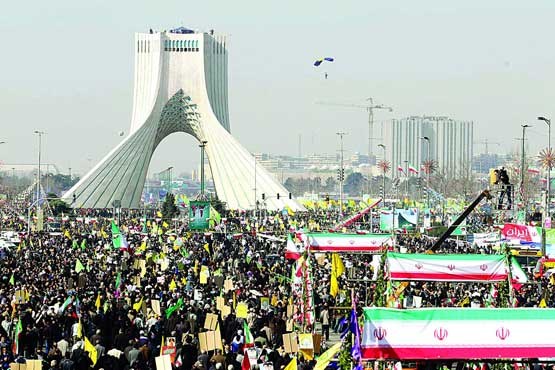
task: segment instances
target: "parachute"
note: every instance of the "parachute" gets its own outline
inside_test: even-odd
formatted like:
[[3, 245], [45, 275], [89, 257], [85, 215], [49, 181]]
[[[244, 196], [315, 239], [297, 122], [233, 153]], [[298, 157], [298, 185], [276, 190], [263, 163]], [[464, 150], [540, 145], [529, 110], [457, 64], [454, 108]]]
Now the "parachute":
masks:
[[330, 57], [327, 57], [319, 59], [314, 62], [314, 66], [317, 67], [321, 65], [324, 61], [331, 62], [335, 61], [334, 60], [334, 58]]

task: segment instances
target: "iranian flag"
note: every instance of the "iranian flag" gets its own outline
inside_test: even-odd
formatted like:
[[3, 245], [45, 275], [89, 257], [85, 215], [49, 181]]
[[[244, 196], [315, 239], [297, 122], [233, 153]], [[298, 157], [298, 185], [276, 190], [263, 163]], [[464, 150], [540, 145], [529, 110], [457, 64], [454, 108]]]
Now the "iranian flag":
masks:
[[405, 173], [405, 172], [402, 166], [399, 165], [397, 169], [399, 172]]
[[405, 360], [432, 359], [509, 359], [555, 357], [555, 342], [552, 335], [555, 330], [555, 309], [523, 308], [519, 309], [509, 308], [503, 309], [481, 308], [442, 308], [403, 310], [380, 308], [364, 308], [364, 325], [362, 339], [362, 355], [364, 359], [377, 359], [381, 358]]
[[408, 169], [409, 173], [415, 174], [418, 174], [419, 172], [415, 167], [411, 166], [410, 165]]
[[[388, 253], [387, 258], [387, 264], [390, 277], [391, 280], [436, 281], [450, 281], [457, 282], [466, 281], [471, 282], [475, 281], [494, 282], [508, 280], [508, 271], [505, 256], [501, 255], [453, 254], [440, 255]], [[520, 283], [527, 283], [527, 277], [517, 261], [513, 257], [511, 261], [511, 269], [513, 281]]]
[[317, 252], [371, 252], [378, 253], [385, 247], [391, 247], [393, 243], [391, 234], [366, 234], [362, 235], [358, 234], [315, 233], [309, 233], [307, 236], [310, 250]]
[[[243, 323], [244, 339], [245, 337], [244, 343], [244, 347], [247, 348], [254, 347], [254, 338], [253, 338], [247, 323], [245, 319]], [[245, 351], [245, 356], [249, 357], [248, 356]]]
[[22, 331], [22, 326], [21, 319], [19, 319], [15, 330], [14, 339], [12, 346], [12, 353], [16, 356], [17, 356], [19, 349], [19, 337]]
[[296, 260], [300, 258], [301, 254], [301, 253], [299, 249], [293, 240], [293, 239], [290, 234], [288, 234], [286, 248], [285, 254], [285, 258], [290, 259]]

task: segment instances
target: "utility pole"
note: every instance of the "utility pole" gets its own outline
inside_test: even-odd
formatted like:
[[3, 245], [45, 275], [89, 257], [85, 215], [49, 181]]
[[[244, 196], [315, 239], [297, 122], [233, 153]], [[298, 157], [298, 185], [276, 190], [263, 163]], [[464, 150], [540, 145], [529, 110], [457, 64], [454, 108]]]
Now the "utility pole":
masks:
[[[426, 173], [426, 188], [427, 204], [427, 208], [430, 208], [430, 196], [429, 192], [430, 184], [430, 173], [431, 168], [427, 168], [429, 169], [425, 169]], [[428, 161], [428, 165], [430, 165], [431, 164], [430, 159], [431, 161], [430, 154], [430, 148], [431, 150], [430, 143], [430, 138], [426, 136], [422, 136], [421, 139], [426, 141], [427, 145], [427, 156], [426, 160]]]
[[408, 199], [409, 187], [409, 183], [408, 185], [409, 179], [408, 164], [408, 160], [406, 160], [404, 161], [405, 165], [405, 175], [406, 179], [405, 184], [405, 190], [406, 196]]
[[340, 192], [339, 207], [340, 215], [344, 214], [343, 213], [343, 191], [344, 169], [344, 156], [343, 141], [343, 137], [348, 134], [344, 132], [338, 132], [336, 134], [339, 136], [340, 140], [340, 167], [338, 176], [339, 178], [339, 186]]
[[533, 126], [526, 124], [523, 125], [521, 125], [522, 129], [521, 156], [520, 181], [520, 195], [522, 203], [526, 213], [525, 194], [525, 185], [524, 187], [525, 181], [525, 129]]
[[[544, 204], [542, 228], [542, 255], [545, 256], [546, 254], [546, 232], [547, 222], [549, 218], [549, 226], [551, 227], [550, 213], [549, 211], [550, 201], [551, 173], [551, 158], [549, 158], [547, 165], [547, 180], [545, 196]], [[548, 126], [548, 150], [547, 152], [550, 157], [552, 155], [551, 150], [551, 120], [544, 117], [538, 117], [538, 120], [544, 121]]]
[[201, 171], [200, 178], [200, 183], [201, 181], [200, 188], [200, 199], [204, 200], [205, 186], [205, 178], [204, 161], [205, 163], [204, 157], [205, 153], [205, 149], [207, 142], [208, 141], [203, 140], [199, 146], [201, 149], [201, 160], [200, 173]]
[[[38, 155], [38, 163], [37, 180], [37, 184], [36, 197], [37, 201], [40, 199], [41, 176], [41, 160], [42, 140], [42, 136], [46, 133], [41, 131], [35, 130], [34, 133], [38, 135], [39, 140]], [[40, 202], [37, 202], [37, 210], [38, 209], [40, 209]]]
[[[383, 150], [383, 159], [384, 163], [382, 177], [382, 199], [384, 207], [386, 206], [385, 187], [385, 182], [386, 168], [385, 164], [386, 152], [386, 146], [383, 144], [379, 144], [378, 147], [381, 147]], [[370, 181], [370, 180], [371, 179], [367, 180]]]

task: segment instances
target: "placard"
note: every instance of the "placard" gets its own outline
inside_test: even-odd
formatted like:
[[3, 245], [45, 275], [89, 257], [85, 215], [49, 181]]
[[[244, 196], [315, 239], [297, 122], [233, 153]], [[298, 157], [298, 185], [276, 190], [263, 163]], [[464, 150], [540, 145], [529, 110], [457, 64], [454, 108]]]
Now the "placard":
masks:
[[199, 280], [200, 278], [200, 284], [204, 285], [207, 284], [208, 280], [208, 276], [207, 271], [202, 271], [201, 270]]
[[297, 353], [299, 349], [298, 346], [297, 337], [295, 333], [290, 333], [288, 334], [284, 334], [282, 335], [284, 348], [284, 352], [287, 353]]
[[152, 309], [156, 315], [161, 316], [160, 301], [158, 300], [151, 300], [151, 305]]
[[260, 304], [261, 310], [269, 310], [270, 306], [270, 304], [269, 297], [261, 297], [260, 300]]
[[311, 333], [300, 333], [298, 336], [298, 348], [303, 350], [307, 349], [311, 350], [314, 349], [313, 341], [313, 337]]
[[210, 313], [209, 312], [206, 316], [204, 324], [204, 329], [211, 330], [215, 330], [217, 326], [218, 322], [218, 318], [217, 315]]
[[313, 342], [314, 352], [315, 354], [319, 354], [321, 350], [322, 336], [321, 334], [313, 334]]
[[222, 319], [226, 319], [224, 318], [231, 314], [231, 306], [224, 305], [222, 308], [221, 313], [221, 314]]
[[198, 338], [199, 336], [199, 344], [201, 351], [211, 351], [215, 349], [223, 349], [221, 338], [221, 334], [219, 330], [209, 331], [199, 333]]
[[292, 319], [288, 319], [286, 322], [286, 332], [292, 332], [294, 328], [294, 320]]
[[172, 368], [171, 359], [169, 355], [163, 355], [155, 358], [156, 370], [172, 370]]
[[226, 279], [224, 282], [224, 292], [227, 293], [229, 291], [234, 289], [233, 282], [231, 279]]
[[223, 297], [219, 296], [217, 297], [216, 298], [216, 306], [217, 310], [222, 311], [222, 309], [225, 304], [225, 299]]
[[287, 308], [287, 317], [292, 317], [293, 315], [293, 305], [288, 305]]
[[239, 302], [236, 307], [236, 317], [239, 318], [245, 318], [246, 320], [248, 313], [248, 307], [246, 303], [244, 302]]

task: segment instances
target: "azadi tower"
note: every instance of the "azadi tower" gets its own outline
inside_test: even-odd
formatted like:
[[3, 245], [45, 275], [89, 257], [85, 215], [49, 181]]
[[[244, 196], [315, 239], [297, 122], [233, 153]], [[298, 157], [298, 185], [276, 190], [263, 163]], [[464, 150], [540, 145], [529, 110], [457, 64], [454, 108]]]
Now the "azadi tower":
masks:
[[231, 135], [228, 110], [228, 78], [227, 65], [228, 51], [225, 36], [196, 32], [183, 28], [166, 32], [138, 33], [135, 38], [135, 79], [133, 112], [130, 133], [71, 189], [62, 198], [76, 208], [111, 208], [114, 200], [121, 201], [121, 208], [138, 208], [150, 161], [155, 149], [164, 138], [176, 132], [186, 132], [201, 142], [206, 141], [206, 151], [218, 198], [226, 203], [229, 209], [254, 209], [257, 201], [263, 203], [261, 194], [265, 194], [265, 203], [268, 209], [282, 209], [287, 206], [296, 211], [303, 208], [297, 201], [288, 198], [288, 191], [261, 166], [257, 164], [254, 157]]

